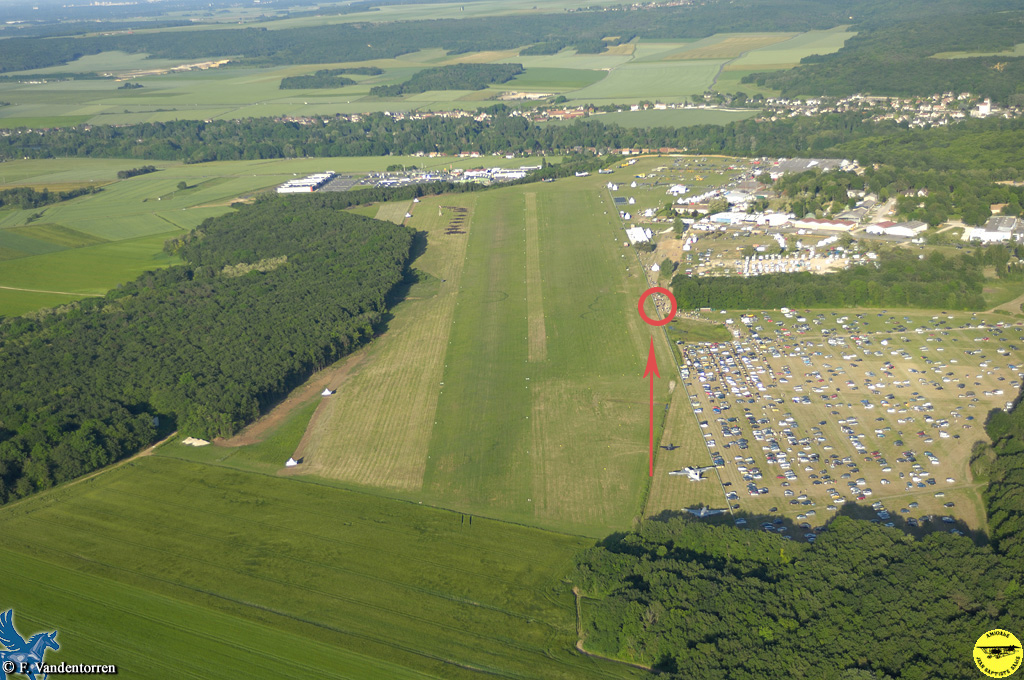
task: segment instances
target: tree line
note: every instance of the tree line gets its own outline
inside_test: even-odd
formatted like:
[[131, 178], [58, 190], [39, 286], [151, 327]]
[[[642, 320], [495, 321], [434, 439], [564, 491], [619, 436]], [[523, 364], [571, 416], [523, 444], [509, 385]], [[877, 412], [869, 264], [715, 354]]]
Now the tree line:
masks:
[[269, 118], [250, 118], [233, 121], [171, 121], [118, 126], [90, 125], [17, 132], [0, 137], [0, 159], [71, 157], [133, 158], [192, 162], [321, 156], [405, 155], [433, 152], [530, 153], [603, 152], [624, 148], [675, 149], [689, 152], [746, 156], [855, 158], [863, 164], [882, 164], [904, 171], [933, 172], [968, 171], [982, 179], [1024, 180], [1024, 120], [971, 120], [946, 127], [910, 130], [891, 121], [871, 122], [855, 112], [775, 120], [744, 120], [727, 124], [683, 127], [628, 128], [602, 122], [594, 115], [563, 126], [533, 124], [502, 103], [478, 110], [489, 117], [400, 119], [377, 112], [361, 116], [359, 121], [315, 118], [303, 124]]
[[[887, 96], [905, 96], [951, 92], [971, 92], [1003, 103], [1024, 104], [1024, 58], [997, 54], [1018, 44], [1024, 27], [1024, 11], [1013, 0], [985, 0], [969, 3], [941, 0], [930, 2], [915, 1], [894, 3], [888, 14], [862, 18], [852, 29], [857, 32], [837, 53], [807, 57], [796, 69], [749, 74], [742, 81], [781, 90], [784, 96], [823, 95], [848, 96], [859, 92]], [[959, 52], [993, 55], [965, 58], [935, 58], [936, 53]]]
[[993, 409], [989, 414], [985, 424], [985, 431], [991, 442], [977, 442], [972, 452], [971, 469], [975, 480], [988, 481], [984, 497], [990, 537], [1001, 552], [1018, 561], [1024, 560], [1024, 410], [1019, 407], [1021, 399], [1019, 394], [1012, 409]]
[[417, 72], [408, 80], [400, 84], [375, 86], [370, 89], [371, 96], [392, 97], [435, 90], [481, 90], [494, 83], [504, 83], [523, 73], [525, 68], [520, 64], [455, 64], [446, 66], [425, 69]]
[[89, 186], [63, 191], [56, 191], [52, 192], [47, 188], [37, 190], [31, 187], [22, 187], [0, 190], [0, 207], [14, 207], [22, 209], [32, 209], [76, 198], [80, 196], [101, 192], [103, 187], [93, 187]]
[[867, 165], [860, 174], [850, 171], [821, 172], [816, 170], [786, 174], [774, 182], [774, 187], [786, 201], [787, 209], [799, 216], [820, 211], [834, 213], [853, 207], [857, 202], [857, 192], [872, 192], [883, 202], [895, 196], [897, 217], [906, 220], [919, 220], [935, 227], [955, 216], [970, 225], [982, 225], [991, 215], [990, 205], [1005, 204], [1001, 211], [1004, 215], [1021, 215], [1024, 201], [1024, 187], [996, 184], [975, 172], [922, 170], [907, 168], [897, 171], [889, 166]]
[[181, 256], [183, 264], [144, 274], [101, 297], [27, 317], [0, 319], [0, 502], [16, 498], [79, 476], [135, 452], [153, 441], [157, 433], [156, 416], [163, 425], [200, 438], [232, 435], [317, 370], [371, 340], [388, 307], [389, 294], [403, 278], [414, 234], [408, 228], [351, 214], [339, 209], [352, 201], [344, 193], [272, 197], [205, 222], [189, 234], [168, 243], [167, 250]]
[[321, 69], [309, 75], [291, 76], [282, 78], [279, 89], [318, 89], [339, 88], [350, 85], [356, 84], [357, 81], [344, 76], [349, 75], [379, 75], [385, 73], [382, 69], [374, 67], [357, 67], [355, 68]]
[[901, 531], [842, 516], [832, 520], [813, 545], [782, 540], [777, 535], [712, 524], [667, 513], [643, 523], [637, 531], [609, 538], [580, 555], [569, 579], [581, 589], [586, 651], [650, 666], [671, 678], [731, 680], [790, 680], [794, 678], [829, 678], [853, 680], [957, 680], [978, 674], [969, 649], [979, 636], [992, 628], [1021, 629], [1024, 600], [1020, 562], [974, 543], [968, 538], [937, 531], [917, 541]]
[[680, 308], [768, 309], [786, 307], [907, 307], [937, 309], [979, 310], [986, 308], [983, 292], [983, 261], [968, 253], [951, 258], [935, 251], [922, 260], [909, 251], [899, 249], [883, 253], [877, 262], [854, 266], [839, 272], [821, 275], [808, 272], [769, 274], [750, 278], [721, 276], [709, 277], [676, 276], [671, 284]]
[[125, 179], [154, 172], [158, 170], [155, 166], [150, 165], [140, 166], [140, 167], [117, 171], [117, 175], [118, 179]]

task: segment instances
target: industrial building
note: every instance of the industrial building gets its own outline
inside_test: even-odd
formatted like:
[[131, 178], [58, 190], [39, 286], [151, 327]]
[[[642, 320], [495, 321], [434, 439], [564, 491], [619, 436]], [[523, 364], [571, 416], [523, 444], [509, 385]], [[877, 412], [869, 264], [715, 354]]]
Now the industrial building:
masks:
[[970, 240], [978, 240], [984, 243], [1007, 242], [1013, 240], [1019, 240], [1024, 226], [1018, 218], [1011, 216], [992, 216], [986, 222], [984, 226], [973, 229], [970, 235]]
[[277, 188], [277, 193], [281, 194], [288, 193], [312, 193], [323, 186], [335, 177], [335, 173], [331, 171], [313, 174], [305, 178], [292, 180], [282, 185]]

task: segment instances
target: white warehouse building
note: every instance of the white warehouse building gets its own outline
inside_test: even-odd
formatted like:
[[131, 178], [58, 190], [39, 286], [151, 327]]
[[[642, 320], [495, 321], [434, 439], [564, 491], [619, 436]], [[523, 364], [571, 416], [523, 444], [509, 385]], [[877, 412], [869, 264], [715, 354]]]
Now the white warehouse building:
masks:
[[330, 181], [336, 174], [332, 171], [328, 171], [321, 173], [317, 173], [301, 179], [292, 180], [282, 185], [277, 188], [277, 193], [281, 194], [288, 193], [311, 193], [318, 189]]

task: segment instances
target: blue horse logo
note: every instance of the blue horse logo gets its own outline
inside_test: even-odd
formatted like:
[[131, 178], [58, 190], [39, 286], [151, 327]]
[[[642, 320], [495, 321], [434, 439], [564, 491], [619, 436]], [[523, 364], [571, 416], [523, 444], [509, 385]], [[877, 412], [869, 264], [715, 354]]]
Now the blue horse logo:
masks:
[[[50, 633], [39, 633], [32, 636], [26, 641], [15, 629], [13, 623], [13, 608], [0, 614], [0, 642], [7, 650], [0, 650], [0, 662], [6, 677], [13, 675], [22, 675], [34, 680], [38, 680], [35, 671], [42, 664], [44, 655], [47, 648], [58, 650], [59, 646], [56, 640], [57, 630]], [[48, 676], [44, 675], [43, 680]]]

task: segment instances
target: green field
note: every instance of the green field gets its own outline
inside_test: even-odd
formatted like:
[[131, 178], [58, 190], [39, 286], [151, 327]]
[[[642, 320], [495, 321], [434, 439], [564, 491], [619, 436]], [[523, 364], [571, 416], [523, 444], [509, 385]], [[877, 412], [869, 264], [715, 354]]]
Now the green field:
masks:
[[847, 31], [847, 27], [842, 26], [823, 31], [809, 31], [783, 41], [753, 50], [731, 62], [730, 66], [737, 68], [755, 68], [763, 70], [769, 70], [789, 67], [798, 64], [802, 58], [816, 54], [830, 54], [839, 50], [849, 38], [853, 37], [857, 33]]
[[739, 57], [749, 52], [788, 40], [798, 34], [786, 33], [741, 33], [739, 34], [717, 34], [708, 38], [690, 43], [679, 50], [666, 54], [660, 54], [659, 59], [664, 60], [731, 59]]
[[[394, 157], [286, 159], [209, 163], [189, 165], [174, 162], [98, 159], [13, 160], [0, 165], [0, 188], [23, 186], [61, 190], [86, 185], [103, 186], [102, 192], [32, 210], [2, 209], [0, 217], [0, 315], [16, 315], [91, 295], [99, 295], [149, 269], [173, 264], [174, 260], [162, 254], [163, 242], [196, 226], [205, 219], [225, 213], [237, 198], [270, 188], [292, 178], [328, 169], [341, 173], [363, 173], [382, 170], [394, 162], [423, 168], [456, 167], [481, 167], [482, 159]], [[117, 171], [152, 163], [160, 171], [117, 181]], [[487, 166], [520, 166], [524, 159], [486, 158]], [[185, 181], [189, 188], [177, 190], [180, 181]]]
[[644, 99], [659, 99], [663, 101], [683, 101], [693, 94], [702, 93], [710, 87], [716, 75], [724, 62], [720, 60], [700, 60], [696, 61], [667, 61], [625, 65], [611, 71], [607, 77], [595, 84], [568, 94], [573, 101], [600, 103], [609, 102], [634, 102]]
[[[618, 216], [602, 214], [609, 201], [598, 190], [600, 179], [593, 177], [471, 195], [421, 199], [407, 223], [428, 233], [428, 249], [414, 266], [443, 281], [436, 296], [400, 305], [386, 335], [372, 345], [364, 362], [319, 409], [297, 454], [307, 458], [309, 473], [427, 503], [597, 536], [628, 525], [637, 514], [647, 475], [646, 386], [640, 375], [650, 334], [634, 310], [643, 286], [630, 251], [622, 252]], [[465, 207], [468, 236], [443, 235], [454, 214], [448, 206]], [[659, 383], [656, 398], [663, 405], [667, 386]], [[669, 357], [668, 345], [658, 338], [660, 356]]]
[[543, 92], [572, 90], [582, 88], [597, 82], [606, 76], [606, 72], [583, 69], [565, 68], [534, 67], [499, 87], [504, 90], [512, 89], [526, 91], [539, 91]]
[[[121, 124], [186, 119], [233, 119], [242, 117], [323, 116], [381, 111], [472, 109], [509, 91], [564, 93], [576, 102], [633, 103], [642, 99], [677, 101], [709, 89], [720, 76], [719, 90], [739, 84], [728, 72], [784, 68], [796, 64], [803, 56], [836, 52], [852, 34], [841, 27], [826, 31], [813, 31], [801, 34], [779, 33], [717, 34], [698, 41], [639, 42], [620, 45], [603, 54], [578, 54], [569, 48], [554, 55], [518, 56], [517, 49], [450, 55], [439, 49], [422, 50], [395, 58], [350, 63], [293, 65], [264, 68], [225, 66], [203, 70], [168, 72], [170, 68], [203, 60], [148, 60], [145, 56], [111, 52], [88, 56], [66, 65], [26, 72], [43, 78], [50, 73], [77, 71], [113, 74], [118, 79], [28, 83], [0, 83], [0, 99], [11, 104], [0, 109], [0, 127], [82, 124]], [[383, 99], [369, 96], [371, 86], [401, 83], [423, 68], [449, 63], [521, 63], [528, 70], [512, 81], [480, 91], [432, 91], [404, 97]], [[386, 70], [379, 76], [353, 76], [357, 84], [337, 89], [279, 90], [280, 79], [321, 69], [373, 65]], [[144, 86], [140, 89], [118, 90], [124, 79]]]
[[47, 653], [47, 663], [115, 663], [121, 675], [144, 678], [278, 678], [297, 674], [329, 678], [467, 678], [486, 673], [505, 678], [636, 678], [634, 670], [575, 654], [575, 610], [568, 584], [561, 581], [573, 554], [589, 541], [475, 517], [471, 525], [460, 514], [299, 482], [154, 456], [109, 469], [94, 477], [0, 509], [0, 571], [7, 585], [4, 607], [13, 607], [19, 631], [57, 630], [61, 651]]

